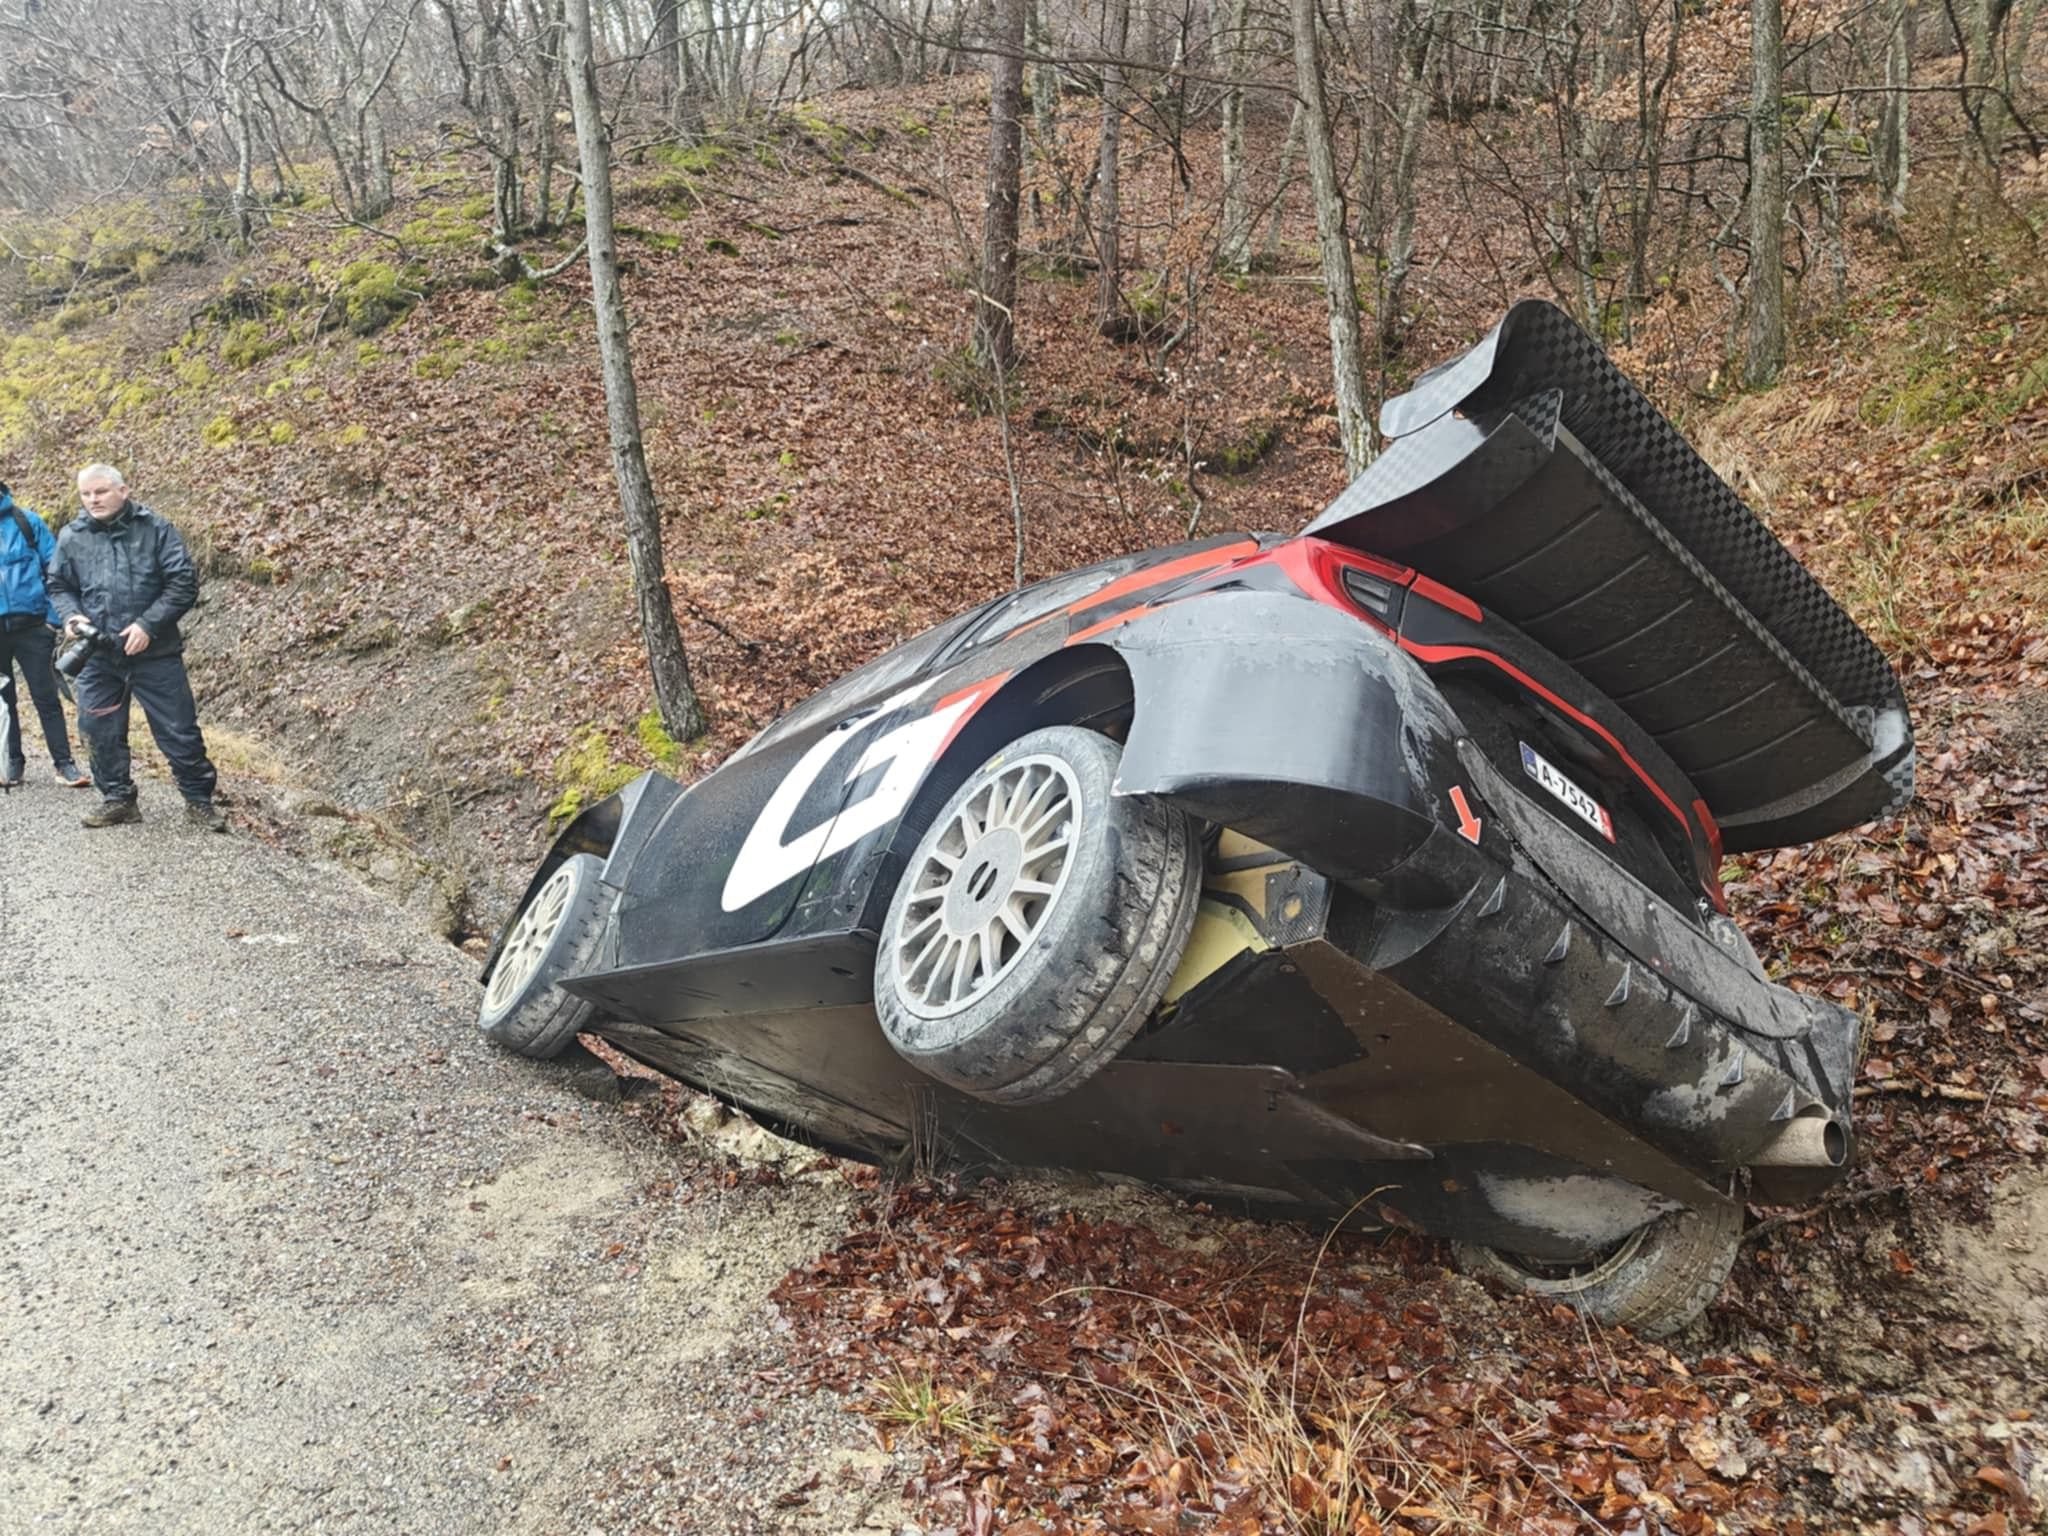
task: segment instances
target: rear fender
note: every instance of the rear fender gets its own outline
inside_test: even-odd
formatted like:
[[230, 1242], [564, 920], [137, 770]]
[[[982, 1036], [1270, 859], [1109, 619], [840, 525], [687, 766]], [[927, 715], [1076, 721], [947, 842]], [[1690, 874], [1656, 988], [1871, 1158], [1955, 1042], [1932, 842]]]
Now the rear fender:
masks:
[[[1113, 641], [1134, 682], [1135, 710], [1117, 785], [1119, 794], [1157, 794], [1301, 859], [1331, 878], [1373, 885], [1426, 862], [1452, 879], [1437, 895], [1450, 896], [1463, 858], [1439, 859], [1463, 727], [1421, 667], [1379, 630], [1333, 608], [1276, 591], [1224, 591], [1158, 610], [1119, 628]], [[1415, 859], [1426, 843], [1434, 844], [1427, 860]]]

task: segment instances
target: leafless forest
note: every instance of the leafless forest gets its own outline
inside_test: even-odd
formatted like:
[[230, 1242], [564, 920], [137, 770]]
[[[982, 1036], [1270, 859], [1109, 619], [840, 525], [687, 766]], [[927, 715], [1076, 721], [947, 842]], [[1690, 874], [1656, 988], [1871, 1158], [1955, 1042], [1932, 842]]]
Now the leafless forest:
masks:
[[[1821, 0], [1817, 3], [1613, 0], [1338, 0], [1331, 4], [895, 0], [783, 5], [773, 0], [604, 0], [590, 11], [602, 96], [620, 153], [727, 127], [833, 88], [898, 86], [987, 69], [993, 94], [980, 330], [984, 353], [1008, 357], [1017, 246], [1059, 251], [1093, 271], [1104, 330], [1146, 325], [1169, 337], [1197, 324], [1204, 284], [1270, 257], [1278, 227], [1270, 212], [1296, 177], [1313, 187], [1326, 290], [1362, 299], [1332, 306], [1336, 404], [1353, 467], [1369, 450], [1360, 349], [1397, 350], [1412, 319], [1414, 273], [1444, 262], [1449, 209], [1484, 237], [1454, 264], [1503, 298], [1539, 285], [1608, 337], [1627, 341], [1660, 298], [1708, 274], [1727, 296], [1730, 349], [1748, 383], [1767, 381], [1784, 361], [1787, 278], [1809, 305], [1840, 301], [1846, 280], [1845, 220], [1886, 228], [1904, 212], [1916, 154], [1956, 165], [1984, 193], [2043, 142], [2027, 62], [2043, 0]], [[319, 0], [307, 10], [272, 3], [13, 0], [0, 26], [0, 206], [49, 214], [151, 186], [195, 190], [235, 240], [255, 239], [271, 206], [307, 198], [311, 167], [346, 217], [373, 223], [391, 207], [394, 144], [473, 145], [490, 165], [493, 236], [506, 250], [579, 216], [564, 0]], [[1118, 165], [1148, 142], [1169, 151], [1182, 198], [1146, 272], [1130, 273]], [[1423, 145], [1433, 123], [1439, 186], [1419, 210]]]

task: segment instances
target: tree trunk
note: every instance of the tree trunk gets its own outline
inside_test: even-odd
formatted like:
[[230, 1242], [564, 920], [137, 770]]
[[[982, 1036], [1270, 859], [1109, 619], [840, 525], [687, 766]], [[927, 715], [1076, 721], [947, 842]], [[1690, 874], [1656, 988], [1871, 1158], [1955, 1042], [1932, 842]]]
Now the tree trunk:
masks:
[[1402, 330], [1401, 310], [1405, 300], [1405, 285], [1412, 270], [1416, 203], [1416, 176], [1430, 93], [1430, 77], [1436, 49], [1434, 19], [1428, 0], [1416, 0], [1404, 8], [1400, 58], [1400, 126], [1391, 188], [1395, 205], [1387, 256], [1387, 272], [1379, 325], [1382, 345], [1391, 351], [1399, 346]]
[[1271, 213], [1260, 248], [1261, 259], [1270, 262], [1277, 254], [1282, 229], [1286, 195], [1294, 173], [1294, 162], [1301, 143], [1304, 115], [1301, 103], [1297, 100], [1290, 115], [1289, 127], [1284, 137], [1280, 161], [1274, 184]]
[[1890, 0], [1887, 16], [1887, 45], [1885, 65], [1886, 94], [1873, 152], [1882, 216], [1894, 225], [1904, 217], [1910, 165], [1908, 132], [1912, 58], [1913, 0]]
[[374, 221], [390, 210], [395, 200], [390, 156], [381, 117], [374, 102], [367, 102], [363, 110], [362, 131], [364, 182], [361, 215], [365, 220]]
[[566, 10], [569, 88], [582, 168], [588, 259], [613, 461], [621, 498], [629, 560], [657, 703], [664, 727], [677, 742], [693, 739], [705, 729], [665, 576], [660, 515], [643, 448], [626, 313], [616, 255], [610, 170], [610, 142], [599, 98], [593, 57], [590, 0], [568, 0]]
[[1119, 177], [1122, 76], [1121, 60], [1128, 43], [1131, 0], [1112, 0], [1114, 14], [1106, 17], [1106, 51], [1111, 59], [1104, 67], [1102, 82], [1102, 122], [1096, 184], [1095, 232], [1098, 260], [1098, 282], [1095, 320], [1098, 330], [1108, 334], [1117, 329], [1122, 313], [1120, 259], [1121, 230]]
[[1059, 134], [1061, 85], [1046, 14], [1049, 0], [1028, 0], [1027, 27], [1035, 58], [1032, 67], [1032, 99], [1036, 153], [1040, 160], [1054, 167], [1055, 207], [1050, 221], [1045, 217], [1038, 195], [1034, 190], [1034, 212], [1041, 227], [1065, 223], [1068, 210], [1068, 177], [1061, 163]]
[[1972, 129], [1969, 147], [1969, 162], [1996, 185], [2000, 150], [2010, 119], [2003, 93], [2005, 82], [1998, 43], [2004, 12], [1999, 0], [1960, 0], [1963, 44], [1962, 81], [1964, 111]]
[[1752, 0], [1753, 95], [1749, 128], [1749, 167], [1748, 220], [1751, 263], [1748, 288], [1747, 340], [1743, 365], [1744, 384], [1754, 389], [1769, 384], [1782, 368], [1787, 350], [1782, 242], [1785, 220], [1785, 199], [1781, 152], [1782, 126], [1782, 20], [1780, 0]]
[[1839, 311], [1846, 303], [1848, 263], [1843, 218], [1843, 204], [1839, 178], [1832, 170], [1823, 170], [1816, 179], [1816, 191], [1820, 214], [1821, 249], [1829, 281], [1830, 305]]
[[655, 0], [656, 12], [649, 47], [654, 59], [662, 107], [672, 113], [680, 83], [677, 0]]
[[1228, 80], [1222, 101], [1221, 150], [1223, 197], [1217, 263], [1225, 272], [1242, 273], [1249, 269], [1251, 250], [1250, 216], [1244, 187], [1244, 64], [1246, 53], [1246, 31], [1250, 13], [1249, 0], [1231, 0], [1226, 26], [1216, 32], [1214, 50], [1218, 73]]
[[1008, 368], [1015, 358], [1014, 310], [1017, 288], [1017, 257], [1022, 147], [1022, 58], [1027, 0], [999, 0], [995, 17], [995, 51], [990, 64], [990, 126], [979, 289], [976, 306], [975, 349], [982, 362], [999, 369]]
[[1362, 474], [1373, 458], [1363, 365], [1363, 347], [1344, 207], [1320, 69], [1314, 0], [1290, 0], [1297, 85], [1313, 191], [1327, 305], [1338, 428], [1349, 478]]
[[2017, 0], [2013, 7], [2013, 17], [2007, 53], [2011, 91], [2015, 99], [2019, 99], [2028, 87], [2027, 65], [2033, 32], [2039, 17], [2041, 0]]
[[1649, 50], [1649, 14], [1639, 13], [1637, 36], [1637, 125], [1634, 190], [1629, 217], [1630, 254], [1628, 288], [1623, 307], [1623, 337], [1633, 342], [1636, 322], [1650, 300], [1649, 257], [1651, 235], [1657, 221], [1663, 166], [1663, 141], [1668, 128], [1667, 91], [1676, 74], [1685, 15], [1683, 4], [1660, 4], [1659, 9], [1669, 28], [1660, 65], [1653, 78]]

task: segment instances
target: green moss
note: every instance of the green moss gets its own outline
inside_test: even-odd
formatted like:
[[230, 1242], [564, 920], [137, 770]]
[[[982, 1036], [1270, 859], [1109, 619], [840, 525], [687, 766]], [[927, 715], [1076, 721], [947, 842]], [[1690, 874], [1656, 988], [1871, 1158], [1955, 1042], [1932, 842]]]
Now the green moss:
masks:
[[203, 357], [180, 357], [173, 365], [175, 374], [182, 386], [192, 389], [203, 389], [212, 383], [216, 376], [214, 371]]
[[457, 213], [460, 218], [471, 221], [481, 223], [489, 221], [493, 215], [494, 207], [492, 198], [487, 195], [477, 195], [458, 205]]
[[369, 439], [368, 427], [361, 423], [352, 423], [342, 428], [334, 439], [339, 446], [349, 447], [360, 445]]
[[1859, 416], [1867, 425], [1924, 428], [1952, 423], [1980, 408], [1983, 402], [1967, 381], [1944, 366], [1911, 369], [1904, 378], [1878, 386], [1859, 403]]
[[650, 152], [650, 158], [656, 163], [674, 170], [692, 174], [708, 173], [730, 158], [730, 151], [719, 144], [706, 142], [694, 145], [665, 144], [655, 146]]
[[829, 119], [812, 103], [798, 102], [789, 109], [787, 116], [792, 123], [806, 134], [834, 150], [842, 149], [854, 136], [848, 128]]
[[464, 365], [464, 350], [459, 344], [449, 343], [435, 349], [419, 357], [414, 364], [414, 372], [417, 377], [428, 380], [441, 380], [450, 377]]
[[[426, 248], [454, 248], [478, 245], [488, 232], [487, 223], [491, 210], [490, 199], [475, 199], [458, 206], [439, 206], [401, 226], [400, 236], [408, 245]], [[483, 204], [482, 212], [473, 217], [466, 211], [479, 201]]]
[[341, 273], [339, 285], [347, 326], [358, 335], [369, 335], [383, 329], [404, 316], [423, 296], [406, 285], [399, 272], [388, 263], [374, 260], [351, 262]]
[[2043, 356], [2020, 371], [2016, 381], [2000, 390], [1991, 405], [1992, 412], [1999, 420], [2011, 420], [2048, 394], [2048, 356]]
[[618, 224], [615, 231], [622, 237], [635, 239], [659, 251], [672, 254], [681, 250], [682, 240], [679, 236], [629, 224]]
[[356, 357], [358, 367], [369, 367], [381, 362], [384, 356], [383, 350], [373, 343], [363, 342], [358, 345]]
[[202, 441], [209, 447], [224, 448], [237, 442], [239, 435], [234, 419], [229, 414], [220, 414], [209, 420], [201, 430]]
[[1241, 474], [1253, 468], [1266, 457], [1277, 441], [1279, 434], [1278, 423], [1267, 422], [1249, 426], [1243, 436], [1216, 446], [1202, 456], [1211, 470], [1228, 474]]
[[561, 825], [588, 807], [600, 802], [640, 776], [642, 768], [614, 760], [606, 731], [592, 726], [558, 755], [553, 766], [553, 777], [561, 792], [548, 813], [551, 824]]
[[131, 382], [118, 387], [108, 407], [104, 423], [109, 424], [161, 397], [164, 391], [156, 386], [141, 382]]
[[802, 338], [795, 329], [784, 329], [776, 333], [773, 339], [777, 345], [793, 347], [799, 344]]
[[653, 764], [665, 772], [673, 772], [680, 762], [684, 748], [666, 730], [658, 709], [650, 709], [635, 722], [634, 732], [637, 739]]
[[291, 422], [280, 420], [272, 423], [268, 432], [269, 441], [276, 446], [286, 446], [296, 441], [298, 434], [296, 427]]
[[706, 249], [709, 253], [734, 257], [738, 257], [740, 253], [739, 248], [731, 241], [718, 237], [714, 237], [706, 241]]
[[276, 563], [267, 557], [259, 556], [251, 558], [247, 563], [244, 572], [248, 580], [260, 585], [275, 585], [282, 577], [282, 571]]

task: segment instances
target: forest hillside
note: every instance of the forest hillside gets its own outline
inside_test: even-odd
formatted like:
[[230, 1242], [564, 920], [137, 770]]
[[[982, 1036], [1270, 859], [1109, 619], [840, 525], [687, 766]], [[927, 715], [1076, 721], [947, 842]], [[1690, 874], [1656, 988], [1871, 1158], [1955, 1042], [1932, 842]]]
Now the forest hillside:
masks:
[[[1236, 128], [1254, 197], [1242, 261], [1217, 264], [1223, 129], [1127, 82], [1122, 150], [1103, 161], [1100, 106], [1074, 81], [1028, 74], [1027, 110], [1064, 106], [1023, 172], [1012, 360], [991, 369], [974, 332], [989, 155], [990, 78], [970, 68], [908, 83], [826, 90], [674, 130], [617, 131], [618, 226], [646, 453], [660, 499], [669, 585], [710, 728], [676, 741], [652, 697], [621, 529], [577, 218], [506, 238], [500, 156], [475, 133], [426, 119], [388, 145], [389, 207], [370, 210], [313, 154], [237, 201], [245, 238], [195, 176], [24, 208], [1, 224], [0, 464], [19, 501], [64, 518], [77, 465], [107, 458], [191, 535], [208, 575], [190, 658], [229, 805], [246, 826], [351, 862], [460, 944], [488, 939], [556, 822], [648, 767], [698, 777], [789, 705], [881, 650], [1018, 581], [1205, 531], [1298, 529], [1346, 483], [1315, 200], [1287, 90], [1248, 93]], [[1651, 177], [1697, 176], [1630, 252], [1627, 199], [1612, 200], [1601, 251], [1576, 246], [1570, 205], [1534, 191], [1573, 112], [1476, 91], [1340, 144], [1407, 189], [1360, 270], [1367, 390], [1376, 401], [1471, 343], [1519, 296], [1565, 302], [1882, 645], [1905, 680], [1920, 740], [1919, 798], [1899, 821], [1729, 866], [1729, 895], [1774, 975], [1862, 1012], [1870, 1040], [1857, 1129], [1868, 1155], [1844, 1189], [1813, 1210], [1763, 1212], [1708, 1336], [1677, 1353], [1489, 1301], [1418, 1237], [1324, 1253], [1298, 1234], [1271, 1235], [1255, 1280], [1104, 1217], [1073, 1216], [1051, 1252], [1020, 1268], [1004, 1210], [927, 1188], [882, 1192], [878, 1228], [789, 1280], [783, 1302], [834, 1385], [930, 1447], [922, 1493], [964, 1530], [1061, 1507], [1084, 1529], [1261, 1531], [1262, 1509], [1293, 1508], [1299, 1530], [1952, 1530], [1977, 1536], [2045, 1528], [2048, 1451], [2034, 1418], [2048, 1354], [2048, 852], [2048, 165], [2020, 110], [1989, 167], [1972, 163], [1972, 97], [1915, 96], [1916, 177], [1890, 208], [1871, 172], [1806, 175], [1782, 213], [1788, 288], [1783, 365], [1753, 384], [1744, 260], [1725, 237], [1747, 207], [1741, 152], [1697, 136]], [[923, 1290], [934, 1244], [980, 1279], [973, 1324], [1061, 1341], [951, 1367], [932, 1343], [962, 1305]], [[1747, 13], [1708, 8], [1671, 98], [1696, 88], [1706, 122], [1746, 67]], [[1872, 159], [1857, 113], [1800, 98], [1782, 109], [1820, 167]], [[1108, 162], [1121, 180], [1109, 290], [1100, 240], [1074, 232]], [[1246, 1406], [1293, 1371], [1288, 1391], [1352, 1385], [1277, 1428]], [[1157, 1304], [1239, 1331], [1168, 1330], [1156, 1360], [1102, 1342], [1154, 1336]], [[1927, 78], [1969, 68], [1934, 34], [1916, 55]], [[1106, 1291], [1082, 1309], [1051, 1280], [1080, 1266]], [[889, 1381], [923, 1383], [923, 1407], [890, 1418]]]

